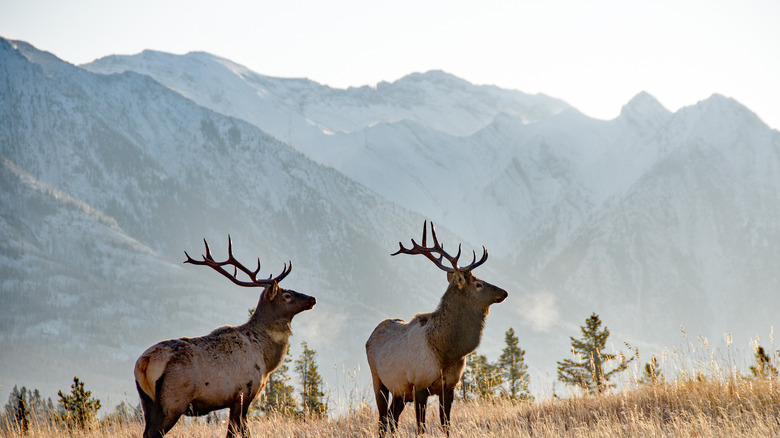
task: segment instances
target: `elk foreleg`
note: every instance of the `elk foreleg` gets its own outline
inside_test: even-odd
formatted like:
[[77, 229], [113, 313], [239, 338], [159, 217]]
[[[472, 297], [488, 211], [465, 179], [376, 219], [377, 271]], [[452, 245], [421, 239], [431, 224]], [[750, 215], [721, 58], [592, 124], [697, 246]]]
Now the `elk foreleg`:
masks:
[[230, 407], [228, 428], [227, 433], [227, 438], [233, 438], [239, 436], [247, 438], [251, 437], [251, 436], [247, 422], [247, 417], [249, 406], [251, 401], [242, 395], [237, 403]]
[[447, 387], [442, 388], [442, 392], [440, 396], [440, 410], [439, 408], [440, 415], [440, 419], [445, 435], [448, 436], [450, 435], [450, 429], [451, 409], [454, 397], [454, 387], [450, 386], [445, 386]]
[[414, 403], [416, 419], [417, 429], [417, 434], [425, 434], [425, 419], [426, 415], [427, 399], [429, 395], [429, 391], [426, 389], [421, 390], [415, 390], [414, 397]]

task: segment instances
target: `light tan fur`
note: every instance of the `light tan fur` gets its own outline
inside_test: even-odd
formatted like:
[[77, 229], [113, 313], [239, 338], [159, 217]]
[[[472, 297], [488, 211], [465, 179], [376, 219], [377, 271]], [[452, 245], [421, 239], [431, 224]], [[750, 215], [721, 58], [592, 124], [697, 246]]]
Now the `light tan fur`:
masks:
[[136, 381], [143, 391], [155, 402], [156, 396], [154, 383], [159, 379], [165, 369], [169, 358], [167, 354], [158, 354], [156, 346], [151, 347], [141, 355], [136, 362], [134, 372]]
[[[473, 276], [469, 270], [448, 272], [447, 277], [449, 285], [435, 311], [430, 313], [419, 313], [408, 323], [400, 319], [388, 319], [381, 322], [372, 333], [366, 343], [366, 353], [372, 377], [376, 401], [379, 412], [379, 427], [380, 437], [387, 429], [387, 421], [392, 432], [395, 428], [405, 402], [414, 401], [417, 420], [418, 433], [424, 432], [426, 401], [429, 395], [437, 395], [440, 400], [440, 417], [445, 433], [449, 435], [450, 410], [454, 394], [454, 389], [460, 380], [465, 364], [465, 357], [476, 349], [479, 344], [486, 317], [492, 304], [502, 302], [508, 295], [506, 291]], [[419, 246], [413, 241], [414, 250], [405, 250], [401, 245], [401, 251], [419, 254], [432, 249]], [[435, 250], [441, 249], [434, 235]]]
[[382, 382], [390, 391], [393, 395], [406, 398], [411, 397], [415, 387], [422, 388], [432, 386], [440, 377], [439, 362], [428, 343], [425, 326], [421, 324], [419, 319], [415, 318], [409, 323], [396, 319], [383, 321], [370, 337], [367, 343], [367, 352], [370, 368], [382, 377]]

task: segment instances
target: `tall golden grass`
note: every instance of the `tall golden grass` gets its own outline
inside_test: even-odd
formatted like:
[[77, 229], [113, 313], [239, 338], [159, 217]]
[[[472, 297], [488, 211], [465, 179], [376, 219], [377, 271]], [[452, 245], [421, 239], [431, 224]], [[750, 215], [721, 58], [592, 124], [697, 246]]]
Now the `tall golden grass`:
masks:
[[[632, 376], [617, 389], [602, 394], [584, 395], [573, 391], [563, 399], [556, 396], [539, 397], [536, 402], [512, 402], [501, 398], [487, 402], [454, 402], [452, 417], [452, 435], [458, 437], [780, 437], [780, 381], [775, 377], [764, 378], [741, 373], [736, 370], [734, 353], [728, 350], [731, 340], [727, 337], [727, 350], [711, 350], [706, 340], [699, 340], [699, 345], [687, 344], [685, 353], [677, 349], [670, 355], [664, 354], [663, 367], [677, 376], [656, 384], [642, 383], [636, 367]], [[377, 436], [377, 413], [367, 394], [357, 389], [353, 379], [353, 389], [344, 392], [349, 400], [329, 418], [310, 418], [275, 416], [265, 417], [251, 417], [249, 425], [253, 436], [296, 437], [354, 437]], [[110, 416], [89, 430], [69, 430], [58, 423], [31, 424], [26, 435], [6, 418], [0, 426], [0, 434], [9, 437], [140, 437], [144, 424], [137, 418], [121, 418]], [[209, 422], [204, 418], [184, 418], [166, 435], [171, 437], [192, 438], [225, 436], [227, 426], [224, 421]], [[438, 417], [438, 406], [435, 398], [430, 398], [427, 418], [428, 436], [443, 436]], [[416, 430], [412, 405], [408, 405], [400, 421], [398, 437], [412, 437]]]
[[[765, 437], [780, 436], [780, 389], [776, 380], [737, 377], [730, 380], [698, 378], [680, 378], [673, 382], [654, 385], [637, 385], [620, 391], [592, 396], [574, 396], [564, 399], [554, 398], [534, 403], [514, 403], [501, 399], [490, 402], [456, 402], [453, 408], [453, 437], [614, 437]], [[250, 419], [250, 430], [254, 436], [295, 437], [360, 437], [376, 435], [376, 411], [367, 404], [347, 414], [332, 418], [314, 418], [266, 417]], [[85, 431], [69, 431], [61, 426], [32, 424], [26, 435], [7, 425], [4, 429], [8, 437], [139, 437], [144, 426], [136, 420], [101, 425]], [[187, 419], [176, 425], [167, 436], [186, 438], [224, 436], [226, 429], [224, 422], [208, 423], [202, 419]], [[410, 405], [401, 419], [398, 437], [409, 437], [415, 434], [414, 416]], [[437, 407], [434, 401], [429, 408], [427, 421], [429, 436], [443, 436], [438, 422]]]

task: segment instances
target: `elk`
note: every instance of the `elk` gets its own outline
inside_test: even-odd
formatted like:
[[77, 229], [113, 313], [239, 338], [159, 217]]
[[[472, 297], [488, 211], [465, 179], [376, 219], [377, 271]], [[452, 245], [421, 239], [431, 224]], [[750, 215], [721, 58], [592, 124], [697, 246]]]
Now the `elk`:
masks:
[[[409, 322], [399, 319], [388, 319], [381, 322], [367, 340], [366, 349], [379, 416], [379, 432], [380, 438], [387, 430], [388, 416], [390, 432], [396, 432], [398, 420], [407, 402], [414, 402], [418, 435], [425, 432], [425, 414], [428, 396], [435, 395], [439, 397], [439, 417], [445, 433], [449, 437], [450, 423], [450, 413], [454, 395], [454, 389], [460, 380], [465, 364], [465, 357], [478, 347], [490, 306], [507, 298], [508, 294], [505, 290], [481, 280], [472, 275], [471, 271], [487, 261], [488, 253], [483, 245], [483, 255], [478, 262], [474, 251], [472, 264], [462, 267], [457, 264], [462, 251], [459, 245], [457, 254], [453, 257], [446, 252], [438, 241], [433, 223], [430, 227], [434, 246], [426, 248], [427, 222], [425, 220], [421, 246], [412, 239], [412, 246], [409, 250], [399, 242], [400, 249], [391, 255], [406, 254], [422, 254], [447, 274], [449, 285], [434, 312], [416, 314]], [[451, 266], [445, 266], [443, 259], [447, 260]]]
[[[251, 436], [246, 421], [249, 406], [258, 393], [264, 389], [268, 377], [281, 363], [289, 344], [292, 318], [300, 312], [311, 309], [317, 301], [314, 297], [278, 287], [278, 283], [292, 271], [292, 263], [285, 263], [281, 275], [264, 279], [257, 278], [260, 268], [259, 258], [257, 269], [253, 271], [245, 267], [233, 257], [232, 241], [228, 235], [228, 260], [221, 262], [215, 261], [205, 240], [206, 252], [202, 260], [195, 260], [185, 251], [186, 263], [209, 266], [239, 286], [248, 287], [263, 287], [258, 303], [248, 322], [239, 326], [225, 326], [217, 328], [205, 336], [165, 340], [150, 347], [137, 360], [134, 371], [137, 389], [141, 399], [145, 418], [144, 438], [161, 437], [172, 428], [182, 415], [193, 416], [204, 415], [212, 411], [226, 408], [230, 409], [227, 436]], [[238, 279], [238, 270], [249, 277], [249, 281]], [[228, 265], [234, 266], [232, 275], [223, 268]]]

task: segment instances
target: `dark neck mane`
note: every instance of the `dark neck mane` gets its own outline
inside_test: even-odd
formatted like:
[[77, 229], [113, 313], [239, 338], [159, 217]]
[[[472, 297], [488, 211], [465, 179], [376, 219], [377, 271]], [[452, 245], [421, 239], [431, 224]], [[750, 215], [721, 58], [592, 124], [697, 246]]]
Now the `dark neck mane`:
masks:
[[289, 344], [289, 338], [292, 334], [291, 325], [291, 318], [286, 317], [276, 312], [274, 306], [263, 303], [262, 296], [259, 302], [248, 322], [241, 327], [249, 337], [262, 346], [264, 361], [268, 372], [275, 370], [281, 363]]
[[428, 331], [428, 340], [443, 364], [461, 359], [478, 348], [487, 313], [473, 302], [464, 291], [458, 289], [451, 284], [443, 296], [437, 308], [431, 315], [430, 329]]

